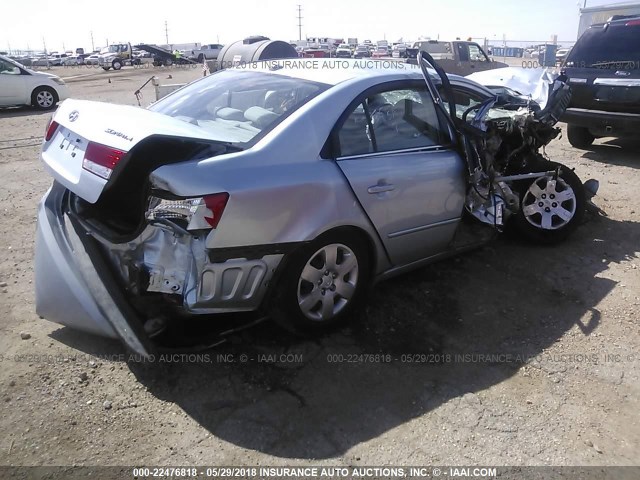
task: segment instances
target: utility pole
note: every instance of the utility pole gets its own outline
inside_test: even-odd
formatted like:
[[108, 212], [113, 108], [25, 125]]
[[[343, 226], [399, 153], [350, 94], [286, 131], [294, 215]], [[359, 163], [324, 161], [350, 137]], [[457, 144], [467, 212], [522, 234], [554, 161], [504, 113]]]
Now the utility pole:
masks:
[[303, 18], [301, 14], [302, 10], [302, 7], [299, 3], [297, 6], [298, 16], [297, 14], [298, 23], [299, 37], [299, 41], [303, 40], [302, 39], [302, 18]]
[[47, 54], [48, 54], [46, 46], [45, 38], [43, 37], [42, 37], [44, 53]]
[[90, 31], [91, 42], [92, 48], [92, 52], [95, 51], [94, 40], [93, 33], [94, 32]]
[[164, 23], [165, 25], [165, 35], [166, 45], [169, 46], [168, 33], [168, 25], [166, 19]]

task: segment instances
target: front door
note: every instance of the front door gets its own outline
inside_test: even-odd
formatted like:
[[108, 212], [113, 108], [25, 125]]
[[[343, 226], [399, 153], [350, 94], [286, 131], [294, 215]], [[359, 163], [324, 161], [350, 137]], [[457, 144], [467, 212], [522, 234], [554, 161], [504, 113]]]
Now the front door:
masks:
[[470, 69], [471, 73], [475, 72], [488, 70], [494, 68], [491, 62], [485, 53], [479, 45], [475, 43], [469, 43], [465, 45], [467, 46], [470, 64]]
[[339, 127], [337, 133], [339, 152], [337, 163], [348, 180], [359, 201], [377, 230], [393, 264], [402, 265], [443, 252], [451, 242], [462, 213], [465, 194], [463, 161], [455, 151], [449, 148], [450, 140], [445, 133], [425, 85], [413, 82], [373, 92], [356, 105]]
[[25, 80], [19, 67], [9, 62], [0, 59], [0, 106], [14, 105], [28, 103], [27, 99], [26, 84]]

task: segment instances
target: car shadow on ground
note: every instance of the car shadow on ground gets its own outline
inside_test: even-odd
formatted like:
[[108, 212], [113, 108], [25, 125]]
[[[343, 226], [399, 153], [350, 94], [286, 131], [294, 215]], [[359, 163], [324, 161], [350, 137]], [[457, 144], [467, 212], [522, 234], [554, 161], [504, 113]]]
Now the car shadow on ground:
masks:
[[[582, 335], [591, 335], [603, 320], [597, 306], [617, 283], [600, 275], [610, 265], [634, 258], [638, 249], [634, 239], [640, 238], [640, 223], [619, 222], [601, 216], [580, 227], [570, 240], [556, 247], [537, 247], [503, 238], [485, 248], [382, 283], [374, 288], [363, 311], [354, 318], [350, 326], [313, 340], [292, 336], [267, 321], [234, 337], [231, 343], [217, 349], [163, 363], [128, 363], [133, 374], [157, 398], [175, 403], [210, 433], [236, 445], [284, 458], [334, 458], [345, 454], [349, 449], [423, 415], [452, 400], [461, 403], [446, 421], [462, 428], [479, 422], [477, 410], [465, 408], [466, 394], [489, 388], [516, 374], [526, 361], [537, 362], [542, 353], [576, 325]], [[105, 349], [88, 345], [97, 340], [80, 333], [73, 342], [66, 333], [57, 338], [75, 348], [97, 352]], [[413, 434], [407, 429], [402, 438]], [[416, 445], [425, 440], [416, 437]]]
[[7, 118], [29, 116], [52, 115], [55, 109], [45, 110], [41, 110], [31, 107], [23, 106], [25, 107], [12, 107], [0, 108], [0, 118]]
[[591, 146], [588, 151], [584, 153], [582, 157], [599, 163], [621, 166], [640, 169], [640, 161], [637, 156], [640, 152], [640, 140], [635, 138], [613, 138], [601, 143], [597, 143]]

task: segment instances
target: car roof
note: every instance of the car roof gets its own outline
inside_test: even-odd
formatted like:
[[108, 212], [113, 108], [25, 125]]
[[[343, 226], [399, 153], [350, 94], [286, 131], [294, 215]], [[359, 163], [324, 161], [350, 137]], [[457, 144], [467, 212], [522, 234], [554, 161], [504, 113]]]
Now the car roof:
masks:
[[[267, 60], [236, 67], [238, 69], [286, 76], [303, 80], [318, 82], [333, 86], [351, 80], [377, 78], [381, 80], [422, 79], [422, 72], [418, 65], [409, 64], [399, 60], [371, 59], [339, 59], [317, 58], [292, 58], [290, 59]], [[454, 74], [447, 74], [451, 83], [458, 85], [479, 89], [490, 95], [492, 91], [470, 79]], [[431, 76], [437, 84], [441, 82], [435, 71], [430, 70]]]

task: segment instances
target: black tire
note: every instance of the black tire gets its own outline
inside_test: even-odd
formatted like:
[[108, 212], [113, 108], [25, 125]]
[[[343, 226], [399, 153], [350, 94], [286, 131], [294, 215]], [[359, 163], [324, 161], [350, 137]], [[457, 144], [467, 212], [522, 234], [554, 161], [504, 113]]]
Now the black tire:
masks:
[[[370, 250], [365, 239], [349, 230], [338, 230], [322, 235], [296, 252], [292, 253], [281, 275], [270, 311], [272, 318], [281, 326], [289, 331], [301, 334], [318, 333], [337, 326], [349, 319], [352, 313], [363, 300], [369, 285], [371, 274]], [[330, 252], [336, 246], [336, 261], [335, 268], [320, 265], [328, 259], [323, 253], [323, 249], [328, 248]], [[320, 276], [313, 283], [302, 278], [306, 266]], [[325, 301], [333, 311], [329, 318], [322, 318]], [[352, 253], [355, 258], [355, 270], [352, 266], [353, 260], [346, 261]], [[307, 314], [300, 305], [307, 299]], [[348, 300], [341, 296], [341, 292], [351, 296]], [[351, 268], [347, 274], [342, 274], [347, 268]], [[309, 317], [316, 315], [321, 317], [313, 319]]]
[[49, 110], [55, 108], [59, 98], [56, 91], [52, 88], [47, 86], [42, 86], [36, 88], [32, 93], [31, 98], [31, 102], [32, 106], [40, 110]]
[[573, 147], [580, 149], [588, 149], [593, 143], [595, 136], [591, 134], [587, 128], [569, 124], [567, 127], [567, 134], [569, 142]]
[[108, 71], [109, 71], [111, 67], [103, 67], [102, 66], [103, 70]]
[[122, 60], [120, 59], [114, 59], [112, 62], [112, 68], [116, 71], [120, 70], [122, 67]]
[[551, 177], [542, 177], [535, 180], [519, 182], [520, 209], [512, 220], [519, 233], [527, 240], [536, 243], [549, 245], [558, 243], [563, 240], [575, 230], [582, 220], [586, 205], [584, 188], [580, 179], [572, 170], [565, 166], [554, 162], [550, 162], [546, 165], [545, 172], [560, 167], [560, 174], [555, 185], [549, 181], [556, 181]]
[[203, 63], [205, 58], [203, 54], [200, 54], [198, 57], [198, 61], [199, 63]]

